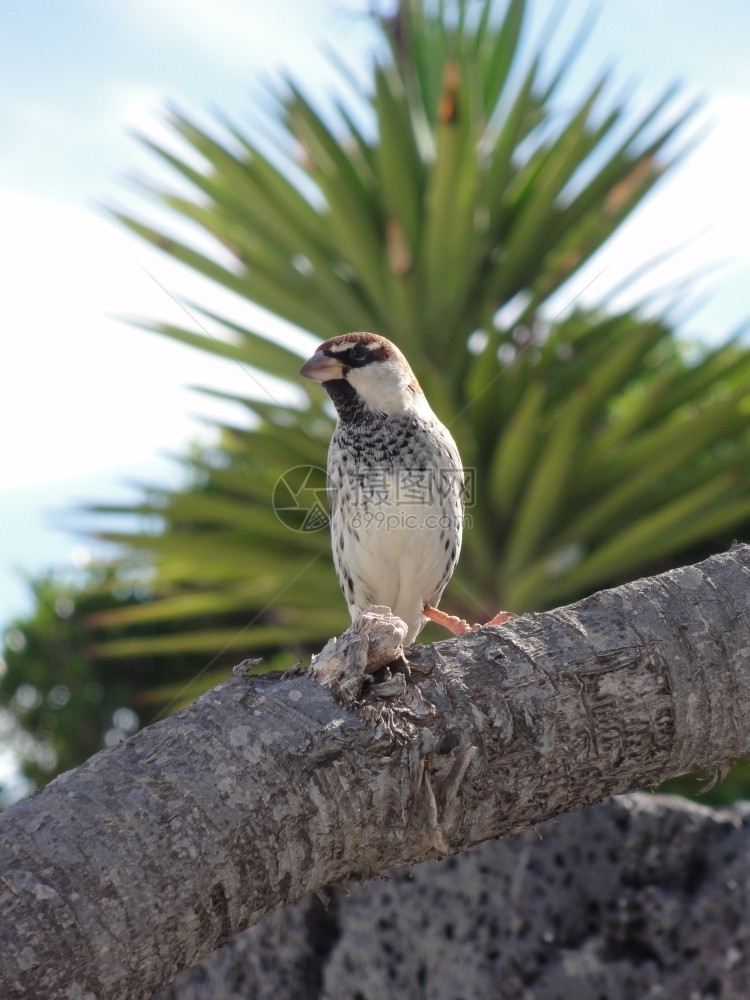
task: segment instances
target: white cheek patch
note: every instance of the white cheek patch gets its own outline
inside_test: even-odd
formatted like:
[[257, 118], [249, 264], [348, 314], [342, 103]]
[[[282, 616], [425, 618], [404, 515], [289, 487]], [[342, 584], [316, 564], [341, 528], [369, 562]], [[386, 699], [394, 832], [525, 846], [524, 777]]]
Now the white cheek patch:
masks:
[[351, 368], [345, 377], [356, 390], [360, 398], [372, 408], [388, 415], [399, 415], [414, 407], [414, 392], [408, 387], [412, 377], [396, 360], [389, 359], [382, 361], [373, 361], [360, 368]]

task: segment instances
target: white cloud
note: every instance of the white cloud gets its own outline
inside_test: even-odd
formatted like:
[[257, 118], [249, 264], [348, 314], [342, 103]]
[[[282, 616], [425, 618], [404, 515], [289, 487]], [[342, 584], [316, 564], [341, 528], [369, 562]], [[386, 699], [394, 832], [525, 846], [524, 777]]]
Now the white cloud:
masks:
[[[191, 320], [160, 287], [186, 289], [186, 274], [93, 213], [52, 203], [0, 195], [4, 234], [0, 259], [4, 282], [2, 320], [5, 331], [0, 356], [5, 385], [0, 401], [0, 424], [3, 428], [0, 488], [71, 476], [141, 458], [167, 448], [181, 449], [188, 438], [206, 434], [188, 413], [226, 415], [227, 409], [185, 389], [186, 384], [200, 384], [255, 395], [258, 388], [240, 368], [116, 321], [113, 316], [156, 318], [190, 326]], [[205, 298], [206, 284], [191, 276], [189, 283], [191, 295], [255, 328], [268, 325], [263, 312], [214, 290]]]

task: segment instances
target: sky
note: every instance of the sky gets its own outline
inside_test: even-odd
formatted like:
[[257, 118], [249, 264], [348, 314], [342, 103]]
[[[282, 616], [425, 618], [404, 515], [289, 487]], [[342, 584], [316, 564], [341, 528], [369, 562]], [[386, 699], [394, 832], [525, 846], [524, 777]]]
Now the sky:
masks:
[[[179, 482], [177, 468], [164, 455], [182, 451], [189, 440], [211, 438], [205, 419], [226, 414], [226, 409], [189, 389], [196, 384], [243, 392], [247, 377], [237, 367], [165, 341], [124, 322], [126, 316], [186, 322], [171, 292], [228, 310], [245, 324], [293, 339], [303, 350], [304, 338], [246, 303], [231, 301], [131, 237], [108, 216], [104, 206], [123, 205], [149, 209], [133, 195], [132, 176], [164, 177], [162, 169], [134, 139], [134, 133], [163, 136], [160, 116], [167, 103], [204, 117], [217, 108], [237, 122], [246, 122], [264, 95], [263, 82], [285, 69], [322, 99], [340, 80], [322, 52], [327, 45], [363, 72], [374, 40], [365, 12], [368, 0], [193, 0], [189, 4], [172, 0], [5, 0], [0, 7], [0, 253], [2, 336], [0, 340], [0, 627], [32, 607], [22, 574], [80, 562], [86, 539], [63, 529], [82, 520], [69, 515], [71, 505], [134, 498], [132, 482]], [[750, 63], [745, 52], [750, 31], [750, 7], [745, 0], [647, 0], [567, 0], [551, 44], [561, 52], [588, 10], [600, 13], [571, 83], [572, 93], [610, 65], [616, 87], [633, 84], [635, 105], [649, 103], [673, 81], [683, 82], [686, 96], [705, 98], [701, 119], [712, 127], [700, 146], [658, 189], [579, 280], [593, 300], [658, 250], [683, 246], [683, 251], [652, 280], [659, 285], [712, 263], [724, 263], [705, 284], [707, 300], [687, 310], [680, 327], [685, 336], [719, 340], [750, 315], [750, 263], [746, 144], [750, 111]], [[558, 3], [536, 0], [532, 35]]]

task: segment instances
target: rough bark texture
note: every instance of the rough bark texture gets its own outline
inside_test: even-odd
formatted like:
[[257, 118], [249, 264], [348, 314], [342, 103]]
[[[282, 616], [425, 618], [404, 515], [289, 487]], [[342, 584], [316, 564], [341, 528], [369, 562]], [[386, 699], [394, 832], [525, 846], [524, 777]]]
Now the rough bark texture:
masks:
[[[738, 546], [701, 564], [598, 594], [570, 607], [409, 651], [410, 678], [384, 667], [371, 681], [366, 673], [367, 629], [340, 640], [345, 670], [317, 669], [318, 676], [287, 674], [255, 682], [238, 675], [174, 718], [158, 723], [53, 782], [43, 792], [0, 817], [0, 997], [142, 998], [152, 995], [185, 968], [279, 906], [332, 883], [369, 880], [395, 867], [462, 851], [604, 798], [702, 766], [717, 766], [750, 750], [750, 548]], [[336, 648], [327, 649], [324, 664], [336, 659]]]
[[750, 803], [727, 810], [712, 810], [670, 797], [634, 795], [620, 797], [544, 824], [534, 831], [491, 843], [463, 855], [394, 872], [392, 880], [333, 893], [327, 912], [315, 897], [278, 911], [196, 966], [180, 974], [158, 1000], [556, 1000], [746, 1000], [750, 993]]

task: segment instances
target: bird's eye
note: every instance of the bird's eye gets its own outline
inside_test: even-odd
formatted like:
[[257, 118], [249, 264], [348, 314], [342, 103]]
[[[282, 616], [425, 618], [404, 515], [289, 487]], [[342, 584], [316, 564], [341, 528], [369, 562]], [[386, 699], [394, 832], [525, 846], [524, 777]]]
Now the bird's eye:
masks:
[[352, 347], [349, 352], [349, 356], [352, 361], [356, 363], [365, 361], [369, 356], [369, 351], [363, 344], [357, 344]]

